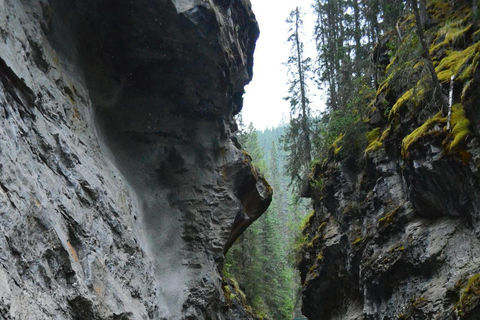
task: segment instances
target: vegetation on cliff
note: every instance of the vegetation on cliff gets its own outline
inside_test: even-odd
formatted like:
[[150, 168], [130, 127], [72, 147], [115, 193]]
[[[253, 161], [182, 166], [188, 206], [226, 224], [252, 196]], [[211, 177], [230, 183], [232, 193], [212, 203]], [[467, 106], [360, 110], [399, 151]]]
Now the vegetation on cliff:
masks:
[[[445, 0], [374, 2], [365, 7], [360, 1], [315, 1], [315, 9], [319, 17], [316, 30], [318, 54], [317, 80], [328, 89], [327, 109], [322, 116], [310, 120], [313, 144], [309, 194], [314, 201], [315, 212], [304, 227], [300, 267], [304, 297], [303, 311], [308, 317], [328, 319], [334, 315], [341, 318], [357, 303], [370, 315], [382, 313], [383, 317], [412, 319], [441, 314], [446, 320], [455, 317], [473, 319], [478, 315], [478, 264], [473, 256], [467, 261], [472, 270], [463, 270], [443, 257], [428, 258], [427, 228], [419, 227], [425, 220], [435, 224], [441, 218], [451, 219], [454, 229], [478, 230], [478, 197], [479, 167], [477, 134], [480, 47], [478, 1], [449, 1]], [[453, 268], [456, 279], [470, 279], [442, 307], [434, 306], [438, 298], [434, 285], [442, 275], [441, 268]], [[421, 297], [404, 286], [411, 285], [409, 277], [425, 290]], [[433, 268], [438, 275], [431, 276]]]
[[[468, 101], [480, 58], [480, 42], [478, 14], [472, 10], [472, 2], [462, 1], [454, 3], [438, 0], [427, 2], [428, 17], [423, 18], [410, 13], [410, 5], [398, 0], [388, 5], [373, 4], [364, 8], [358, 2], [326, 1], [316, 1], [314, 6], [319, 18], [316, 30], [318, 53], [318, 81], [328, 87], [328, 107], [324, 115], [308, 121], [318, 124], [311, 127], [313, 146], [313, 165], [318, 168], [311, 173], [319, 173], [326, 160], [353, 165], [360, 163], [374, 151], [391, 146], [393, 141], [399, 142], [396, 146], [406, 160], [409, 156], [409, 151], [429, 137], [440, 137], [444, 156], [457, 156], [464, 162], [468, 160], [465, 147], [473, 132], [463, 104]], [[446, 96], [452, 91], [451, 115], [447, 120], [447, 113], [443, 108], [432, 77], [429, 73], [428, 62], [430, 58], [441, 86], [441, 95]], [[415, 31], [418, 27], [415, 22], [419, 19], [426, 19], [422, 38]], [[336, 30], [341, 38], [332, 43], [326, 36]], [[423, 41], [428, 42], [428, 58], [419, 44]], [[372, 10], [377, 20], [383, 22], [377, 25], [371, 18]], [[371, 63], [365, 63], [367, 52], [370, 52]], [[349, 91], [342, 94], [338, 93], [339, 87]], [[319, 177], [311, 176], [317, 182]], [[358, 38], [366, 39], [359, 43]], [[359, 28], [359, 23], [366, 28]]]

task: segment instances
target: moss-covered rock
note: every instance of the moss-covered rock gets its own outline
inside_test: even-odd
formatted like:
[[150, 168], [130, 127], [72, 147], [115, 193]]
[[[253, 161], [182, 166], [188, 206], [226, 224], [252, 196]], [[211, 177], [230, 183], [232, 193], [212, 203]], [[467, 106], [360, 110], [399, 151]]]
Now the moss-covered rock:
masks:
[[[307, 229], [311, 246], [304, 250], [304, 258], [300, 264], [303, 279], [304, 311], [312, 319], [350, 318], [389, 319], [455, 319], [454, 308], [463, 319], [478, 319], [477, 278], [473, 278], [454, 294], [444, 289], [453, 287], [451, 278], [469, 278], [471, 270], [478, 270], [480, 241], [474, 232], [480, 232], [480, 144], [478, 140], [480, 100], [479, 41], [478, 25], [472, 21], [468, 6], [472, 1], [431, 0], [427, 2], [429, 16], [425, 29], [426, 40], [444, 95], [448, 97], [450, 89], [450, 77], [454, 74], [450, 128], [447, 129], [447, 113], [442, 113], [437, 92], [433, 89], [431, 75], [416, 34], [414, 15], [401, 18], [397, 23], [401, 36], [395, 31], [386, 33], [380, 42], [389, 46], [388, 63], [381, 64], [379, 84], [374, 100], [368, 103], [368, 128], [363, 136], [367, 142], [362, 160], [353, 165], [343, 164], [333, 152], [312, 175], [312, 179], [323, 179], [322, 193], [314, 195], [315, 216]], [[343, 153], [341, 138], [333, 148]], [[321, 237], [311, 242], [316, 234]]]
[[444, 141], [444, 145], [446, 152], [451, 154], [455, 153], [459, 153], [465, 149], [464, 143], [467, 137], [472, 133], [470, 129], [470, 120], [466, 116], [463, 106], [461, 104], [457, 104], [452, 107], [451, 121], [451, 125], [452, 129], [448, 137]]
[[476, 274], [468, 279], [467, 283], [464, 287], [460, 289], [460, 297], [458, 302], [454, 308], [455, 313], [461, 318], [468, 316], [469, 312], [479, 305], [480, 301], [480, 274]]
[[465, 81], [471, 78], [474, 71], [478, 65], [478, 61], [480, 56], [480, 43], [476, 43], [463, 50], [458, 51], [454, 50], [447, 50], [446, 55], [439, 63], [435, 69], [440, 82], [447, 83], [449, 82], [452, 76], [462, 81]]
[[446, 118], [442, 114], [443, 113], [439, 112], [435, 116], [431, 118], [424, 122], [421, 126], [417, 128], [408, 135], [402, 140], [402, 157], [407, 158], [409, 154], [409, 150], [412, 146], [414, 144], [422, 138], [428, 135], [436, 134], [440, 134], [443, 132], [437, 128], [435, 128], [435, 124], [442, 124], [442, 125], [446, 122]]

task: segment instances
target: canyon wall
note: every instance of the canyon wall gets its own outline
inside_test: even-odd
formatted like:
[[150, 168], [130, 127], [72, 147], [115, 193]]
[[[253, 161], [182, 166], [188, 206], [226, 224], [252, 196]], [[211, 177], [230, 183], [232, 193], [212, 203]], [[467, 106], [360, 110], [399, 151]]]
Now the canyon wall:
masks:
[[239, 305], [232, 306], [224, 295], [226, 285], [221, 274], [225, 252], [237, 237], [266, 210], [271, 200], [272, 190], [235, 139], [236, 126], [233, 116], [241, 110], [243, 88], [252, 78], [253, 52], [259, 31], [248, 0], [86, 0], [0, 0], [0, 318], [8, 319], [252, 319]]
[[[425, 34], [433, 64], [446, 96], [452, 91], [452, 113], [449, 121], [446, 113], [442, 114], [440, 104], [436, 99], [430, 74], [415, 31], [415, 16], [408, 13], [398, 21], [397, 28], [384, 36], [376, 47], [377, 67], [384, 80], [378, 87], [373, 101], [365, 101], [369, 106], [366, 147], [358, 154], [337, 147], [345, 135], [337, 140], [325, 162], [317, 164], [312, 172], [310, 192], [315, 209], [306, 224], [300, 269], [302, 280], [303, 313], [311, 320], [338, 319], [346, 320], [427, 319], [480, 319], [480, 149], [479, 138], [480, 38], [480, 22], [475, 18], [470, 1], [428, 1], [428, 17]], [[453, 87], [449, 84], [454, 75]]]

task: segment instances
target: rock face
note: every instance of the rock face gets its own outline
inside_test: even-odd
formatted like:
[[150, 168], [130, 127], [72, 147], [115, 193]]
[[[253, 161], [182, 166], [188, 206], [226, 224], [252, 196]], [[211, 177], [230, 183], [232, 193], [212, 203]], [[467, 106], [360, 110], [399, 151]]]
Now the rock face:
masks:
[[[329, 160], [315, 168], [312, 179], [323, 182], [323, 187], [311, 190], [315, 211], [307, 223], [305, 231], [306, 242], [300, 267], [303, 289], [303, 312], [310, 320], [331, 319], [355, 320], [418, 319], [480, 319], [480, 152], [478, 123], [480, 72], [477, 64], [465, 60], [464, 70], [471, 72], [455, 80], [452, 131], [446, 131], [446, 118], [438, 113], [438, 108], [427, 105], [432, 92], [428, 92], [420, 103], [408, 103], [397, 115], [393, 107], [389, 113], [384, 108], [397, 102], [406, 90], [386, 81], [378, 90], [370, 123], [372, 134], [379, 137], [371, 142], [361, 159], [345, 159], [331, 154]], [[431, 50], [439, 75], [449, 54], [470, 51], [479, 58], [478, 34], [471, 25], [462, 36], [463, 43], [441, 43], [445, 37], [436, 37], [443, 23], [450, 19], [469, 25], [467, 1], [456, 3], [455, 7], [440, 14], [437, 7], [450, 8], [448, 3], [432, 2], [428, 10], [433, 16], [431, 29], [426, 31], [435, 42]], [[411, 68], [391, 64], [390, 69], [406, 74]], [[448, 93], [449, 76], [442, 83]], [[402, 26], [415, 23], [401, 21]], [[396, 78], [393, 70], [390, 79]], [[397, 54], [397, 63], [402, 58]]]
[[[338, 163], [330, 163], [324, 174], [328, 178], [323, 195], [324, 201], [315, 202], [315, 215], [310, 219], [307, 229], [310, 236], [311, 245], [306, 247], [300, 268], [304, 287], [303, 294], [303, 313], [311, 319], [457, 319], [461, 297], [467, 291], [469, 279], [474, 279], [480, 270], [480, 229], [478, 223], [478, 163], [466, 166], [453, 159], [424, 158], [420, 165], [411, 163], [403, 170], [399, 169], [398, 164], [393, 155], [379, 150], [375, 155], [368, 159], [369, 168], [360, 172], [353, 172]], [[474, 299], [463, 319], [476, 319], [480, 316], [477, 297], [480, 293], [477, 289], [470, 293]], [[435, 145], [428, 144], [424, 148], [435, 149]], [[480, 149], [475, 148], [476, 154], [480, 154]]]
[[225, 301], [221, 273], [224, 252], [246, 227], [263, 213], [271, 200], [272, 191], [262, 176], [255, 171], [233, 136], [236, 126], [232, 116], [241, 110], [243, 87], [252, 78], [253, 54], [258, 28], [248, 0], [138, 0], [132, 1], [0, 0], [0, 319], [251, 319], [239, 306], [232, 310]]

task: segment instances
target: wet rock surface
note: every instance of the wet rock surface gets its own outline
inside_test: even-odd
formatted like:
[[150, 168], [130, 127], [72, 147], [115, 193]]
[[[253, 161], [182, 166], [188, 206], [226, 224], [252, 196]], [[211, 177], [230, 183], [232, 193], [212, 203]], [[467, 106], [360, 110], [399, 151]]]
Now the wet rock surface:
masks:
[[241, 109], [241, 95], [252, 74], [252, 56], [258, 29], [248, 1], [59, 1], [0, 1], [0, 314], [3, 319], [225, 319], [250, 319], [240, 306], [231, 306], [225, 301], [221, 273], [224, 253], [242, 230], [262, 214], [271, 200], [271, 189], [240, 149], [233, 136], [236, 126], [232, 116]]

